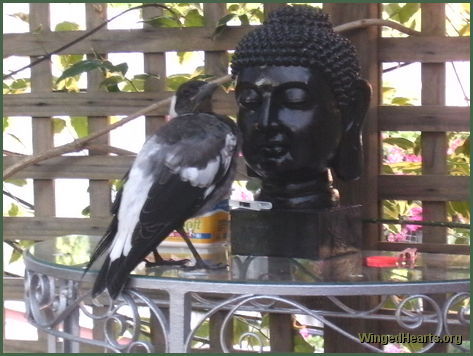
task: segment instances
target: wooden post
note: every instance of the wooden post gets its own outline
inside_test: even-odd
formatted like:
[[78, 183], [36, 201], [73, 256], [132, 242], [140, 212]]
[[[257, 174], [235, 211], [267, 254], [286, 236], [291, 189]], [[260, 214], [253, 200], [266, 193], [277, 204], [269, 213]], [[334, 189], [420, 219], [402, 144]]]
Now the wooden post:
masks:
[[[444, 132], [421, 132], [422, 174], [441, 175], [447, 175], [447, 150], [448, 146], [447, 137]], [[422, 91], [421, 98], [423, 106], [430, 105], [445, 105], [445, 63], [422, 63]], [[445, 36], [445, 4], [436, 3], [430, 4], [421, 4], [422, 28], [422, 35], [429, 36], [435, 35], [440, 36]], [[446, 221], [447, 215], [447, 207], [446, 202], [440, 201], [422, 201], [423, 215], [423, 219], [430, 221]], [[447, 230], [443, 227], [426, 227], [423, 227], [423, 242], [446, 243]]]
[[[111, 205], [111, 188], [108, 180], [91, 179], [89, 182], [90, 217], [109, 217]], [[93, 29], [107, 19], [107, 3], [85, 3], [86, 17], [86, 29]], [[104, 91], [99, 85], [104, 79], [103, 74], [99, 71], [95, 70], [87, 73], [87, 92], [92, 93], [100, 93]], [[88, 128], [89, 134], [105, 127], [109, 124], [109, 118], [106, 116], [97, 116], [88, 116]], [[104, 323], [100, 320], [93, 320], [93, 331], [92, 329], [94, 339], [104, 340]], [[97, 352], [104, 353], [105, 348], [91, 345], [81, 345], [81, 352]], [[107, 134], [93, 141], [94, 144], [98, 144], [109, 145], [109, 135]], [[90, 149], [89, 156], [102, 155], [103, 152]], [[107, 309], [93, 306], [93, 312], [98, 313], [102, 313]], [[88, 54], [86, 59], [94, 59], [96, 55]], [[108, 55], [103, 53], [99, 55], [105, 58]]]
[[[378, 60], [378, 44], [380, 29], [376, 27], [371, 27], [342, 34], [350, 39], [356, 48], [361, 68], [361, 77], [369, 81], [373, 89], [373, 92], [363, 130], [364, 166], [360, 180], [352, 182], [342, 182], [336, 179], [335, 183], [340, 192], [342, 204], [349, 205], [358, 203], [363, 205], [363, 218], [378, 218], [380, 211], [380, 204], [378, 198], [378, 184], [380, 153], [380, 147], [378, 125], [379, 87], [380, 83], [380, 64]], [[374, 3], [370, 4], [340, 4], [328, 3], [324, 5], [324, 9], [330, 16], [332, 22], [335, 26], [359, 19], [380, 17], [379, 4]], [[324, 328], [324, 352], [358, 352], [367, 353], [366, 349], [329, 328]], [[342, 328], [356, 335], [356, 333], [376, 329], [376, 323], [371, 321], [358, 321], [338, 319], [330, 319]], [[363, 245], [365, 249], [374, 248], [379, 240], [380, 235], [378, 226], [374, 224], [363, 226]], [[370, 297], [358, 298], [345, 297], [340, 299], [356, 309], [364, 309], [377, 302]]]
[[[381, 150], [378, 126], [378, 115], [380, 84], [380, 64], [378, 60], [378, 42], [381, 30], [377, 27], [370, 27], [341, 34], [351, 40], [356, 48], [361, 68], [361, 77], [369, 82], [373, 89], [370, 104], [363, 128], [363, 146], [364, 158], [362, 176], [358, 181], [344, 182], [335, 177], [335, 184], [340, 193], [342, 205], [363, 204], [363, 218], [379, 218], [381, 209], [378, 194], [378, 177], [380, 172]], [[334, 26], [364, 18], [380, 18], [379, 4], [330, 4], [324, 4], [324, 10], [329, 13], [332, 22]], [[377, 224], [364, 224], [363, 229], [363, 246], [367, 249], [374, 249], [380, 238], [380, 230]]]
[[[144, 53], [144, 71], [148, 74], [154, 75], [157, 77], [151, 77], [146, 80], [145, 85], [145, 92], [155, 92], [157, 93], [165, 91], [166, 73], [166, 64], [165, 53], [159, 52], [159, 48], [156, 48], [156, 52], [150, 53]], [[145, 119], [145, 123], [146, 137], [148, 137], [154, 133], [165, 121], [163, 116], [147, 115]], [[143, 20], [145, 20], [162, 15], [163, 13], [163, 8], [146, 7], [142, 9]], [[145, 23], [143, 28], [147, 31], [153, 31], [154, 28], [150, 25]]]
[[[110, 216], [111, 200], [111, 188], [108, 180], [89, 180], [90, 209], [90, 217], [106, 217]], [[94, 28], [106, 20], [106, 14], [107, 4], [103, 3], [89, 3], [85, 5], [86, 7], [86, 23], [87, 29]], [[90, 93], [99, 93], [104, 91], [99, 85], [104, 79], [103, 74], [98, 70], [87, 72], [87, 91]], [[88, 123], [89, 133], [103, 129], [109, 124], [109, 118], [106, 116], [88, 116]], [[92, 142], [96, 144], [100, 144], [109, 145], [109, 134], [100, 137]], [[89, 156], [100, 155], [104, 154], [102, 152], [90, 149]], [[86, 58], [91, 59], [95, 58], [95, 55], [88, 54]], [[106, 54], [100, 54], [100, 56], [106, 57]]]
[[[228, 69], [229, 61], [227, 51], [205, 51], [205, 74], [213, 75], [216, 77], [224, 75], [228, 73]], [[209, 318], [209, 339], [211, 352], [222, 352], [219, 340], [219, 335], [226, 312], [218, 312]], [[205, 24], [206, 27], [214, 28], [220, 19], [227, 14], [227, 7], [226, 3], [204, 3], [203, 5]], [[228, 345], [232, 345], [231, 339], [233, 333], [231, 325], [227, 330], [226, 338], [231, 342], [227, 342]]]
[[[55, 216], [55, 192], [53, 180], [42, 180], [34, 179], [34, 194], [35, 216]], [[52, 122], [50, 117], [32, 117], [32, 129], [33, 153], [36, 154], [47, 150], [53, 146], [54, 135], [53, 131]], [[52, 92], [52, 81], [51, 66], [49, 61], [43, 61], [43, 62], [31, 68], [31, 92], [37, 94]], [[40, 28], [42, 33], [47, 35], [50, 31], [49, 4], [45, 3], [30, 3], [30, 31], [32, 32]], [[32, 62], [37, 57], [31, 57]]]
[[[55, 206], [55, 187], [54, 180], [44, 179], [35, 179], [33, 182], [34, 196], [35, 216], [42, 217], [55, 216], [56, 211]], [[54, 146], [54, 135], [51, 117], [40, 117], [32, 116], [32, 135], [33, 155], [47, 150]], [[48, 93], [52, 91], [52, 77], [50, 61], [45, 61], [31, 68], [31, 92], [37, 94], [44, 93]], [[29, 8], [30, 32], [36, 31], [39, 27], [44, 35], [50, 33], [50, 11], [48, 3], [30, 3]], [[47, 343], [48, 335], [43, 332], [38, 332], [38, 345]], [[32, 62], [38, 57], [31, 57]]]

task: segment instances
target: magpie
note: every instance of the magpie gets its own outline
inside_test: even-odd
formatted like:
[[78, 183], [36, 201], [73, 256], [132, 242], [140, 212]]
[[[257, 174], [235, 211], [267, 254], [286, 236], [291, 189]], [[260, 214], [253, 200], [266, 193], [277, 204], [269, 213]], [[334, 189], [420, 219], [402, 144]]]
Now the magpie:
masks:
[[[107, 290], [112, 299], [116, 298], [127, 283], [129, 274], [149, 253], [154, 252], [159, 262], [167, 263], [159, 255], [156, 250], [159, 244], [174, 230], [178, 232], [186, 242], [196, 261], [195, 268], [203, 268], [208, 267], [199, 255], [183, 228], [183, 224], [187, 219], [205, 213], [226, 197], [230, 190], [236, 172], [236, 159], [240, 143], [240, 137], [236, 124], [229, 117], [211, 113], [211, 97], [217, 85], [196, 80], [191, 80], [181, 85], [173, 98], [170, 109], [171, 120], [158, 129], [144, 144], [125, 177], [123, 186], [118, 192], [112, 208], [112, 220], [107, 230], [94, 251], [86, 268], [85, 273], [101, 255], [106, 256], [97, 276], [92, 291], [93, 298]], [[170, 263], [183, 261], [167, 261]]]

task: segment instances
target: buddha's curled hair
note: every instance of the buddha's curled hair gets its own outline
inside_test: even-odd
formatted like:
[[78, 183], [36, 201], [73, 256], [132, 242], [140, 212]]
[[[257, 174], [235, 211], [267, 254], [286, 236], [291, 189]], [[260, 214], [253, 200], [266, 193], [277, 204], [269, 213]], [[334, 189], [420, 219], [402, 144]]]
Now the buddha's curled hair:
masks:
[[293, 6], [284, 6], [272, 12], [262, 26], [250, 32], [241, 39], [236, 48], [232, 61], [232, 75], [236, 77], [241, 69], [247, 67], [265, 65], [288, 66], [302, 66], [312, 68], [316, 68], [324, 73], [331, 84], [336, 99], [339, 106], [345, 106], [351, 102], [354, 94], [353, 82], [359, 78], [359, 65], [355, 50], [349, 40], [334, 32], [327, 15], [320, 9], [304, 5], [297, 5]]

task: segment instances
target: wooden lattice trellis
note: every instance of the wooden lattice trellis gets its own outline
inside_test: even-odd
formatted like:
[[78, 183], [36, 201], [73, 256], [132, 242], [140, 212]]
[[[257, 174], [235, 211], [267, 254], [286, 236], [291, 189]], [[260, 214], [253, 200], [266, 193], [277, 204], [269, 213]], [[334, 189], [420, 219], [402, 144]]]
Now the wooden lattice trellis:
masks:
[[[346, 34], [357, 47], [362, 67], [362, 76], [370, 81], [373, 87], [373, 96], [364, 130], [365, 158], [365, 171], [360, 181], [344, 184], [338, 183], [344, 202], [364, 204], [364, 218], [379, 218], [381, 213], [380, 204], [385, 199], [410, 200], [422, 200], [425, 220], [447, 221], [446, 201], [469, 201], [469, 177], [449, 176], [447, 170], [447, 131], [469, 131], [469, 107], [445, 107], [445, 61], [470, 61], [470, 37], [445, 37], [445, 4], [422, 4], [422, 35], [403, 38], [381, 38], [379, 27], [367, 27]], [[53, 146], [51, 117], [59, 115], [87, 116], [91, 133], [108, 125], [108, 116], [130, 114], [154, 101], [168, 97], [170, 93], [164, 91], [166, 65], [164, 53], [168, 51], [205, 51], [205, 72], [218, 76], [228, 73], [228, 52], [252, 26], [231, 27], [218, 37], [212, 38], [215, 23], [227, 13], [226, 4], [205, 3], [203, 8], [206, 26], [189, 28], [150, 28], [131, 30], [113, 30], [103, 29], [58, 54], [83, 54], [121, 52], [143, 52], [145, 72], [159, 75], [161, 79], [149, 78], [142, 93], [114, 93], [101, 91], [98, 84], [102, 79], [97, 72], [90, 72], [87, 77], [87, 91], [82, 93], [66, 93], [52, 92], [51, 64], [47, 61], [31, 68], [31, 94], [4, 95], [4, 116], [32, 116], [33, 152], [38, 153]], [[69, 233], [100, 234], [109, 222], [110, 193], [109, 180], [121, 178], [134, 157], [104, 155], [101, 151], [90, 150], [88, 156], [64, 156], [51, 159], [29, 167], [15, 174], [14, 178], [32, 178], [34, 182], [35, 217], [4, 217], [4, 239], [42, 240]], [[28, 56], [35, 58], [75, 39], [83, 31], [55, 32], [49, 29], [49, 3], [30, 4], [30, 33], [4, 34], [4, 56]], [[422, 175], [415, 176], [380, 175], [380, 131], [422, 131]], [[380, 106], [381, 66], [382, 62], [422, 62], [422, 106], [403, 107]], [[81, 178], [90, 180], [90, 219], [55, 217], [54, 178]], [[380, 4], [323, 4], [336, 25], [359, 19], [380, 17]], [[418, 247], [423, 251], [462, 253], [468, 253], [469, 246], [447, 245], [446, 228], [424, 227], [424, 242]], [[405, 246], [381, 241], [379, 225], [366, 224], [364, 246], [373, 249], [397, 249]], [[86, 4], [86, 27], [93, 28], [105, 18], [106, 4]], [[215, 98], [215, 110], [220, 113], [234, 115], [237, 109], [232, 95], [221, 93]], [[146, 115], [146, 135], [150, 134], [163, 122], [167, 109], [163, 107]], [[22, 283], [17, 280], [5, 280], [7, 296], [15, 300]], [[162, 8], [145, 8], [142, 15], [145, 19], [161, 14]], [[9, 167], [21, 158], [4, 155], [4, 166]], [[95, 141], [107, 144], [109, 139], [106, 135]], [[265, 12], [280, 4], [265, 4]], [[33, 33], [41, 26], [41, 33]]]

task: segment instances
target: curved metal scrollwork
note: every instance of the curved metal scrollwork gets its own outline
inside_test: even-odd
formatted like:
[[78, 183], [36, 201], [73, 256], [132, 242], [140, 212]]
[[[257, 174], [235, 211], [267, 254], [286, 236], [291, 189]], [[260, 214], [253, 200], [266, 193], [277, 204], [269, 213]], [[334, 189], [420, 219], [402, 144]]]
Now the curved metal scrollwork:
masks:
[[[464, 292], [452, 295], [445, 304], [443, 311], [443, 318], [445, 334], [452, 335], [449, 325], [453, 323], [448, 316], [456, 316], [456, 323], [466, 326], [470, 326], [470, 293]], [[453, 346], [463, 352], [467, 352], [470, 350], [460, 345], [453, 344]]]
[[[125, 290], [116, 301], [106, 296], [91, 299], [90, 292], [78, 296], [79, 282], [57, 278], [27, 270], [25, 280], [26, 303], [28, 316], [31, 323], [47, 333], [64, 339], [64, 342], [88, 344], [105, 348], [110, 351], [120, 353], [145, 353], [168, 352], [172, 330], [167, 318], [157, 304], [166, 306], [167, 300], [153, 301], [142, 293], [132, 289]], [[310, 316], [322, 324], [356, 343], [361, 343], [357, 335], [342, 328], [333, 321], [339, 318], [390, 320], [395, 322], [406, 331], [420, 330], [424, 333], [428, 324], [432, 335], [451, 335], [449, 327], [453, 324], [468, 326], [470, 309], [469, 292], [452, 294], [441, 307], [436, 300], [427, 295], [421, 294], [402, 296], [380, 296], [379, 303], [370, 308], [357, 310], [344, 303], [341, 298], [332, 296], [319, 296], [337, 306], [337, 310], [316, 310], [308, 308], [301, 299], [294, 300], [285, 296], [245, 294], [246, 295], [230, 294], [213, 291], [189, 292], [191, 303], [182, 314], [189, 315], [193, 310], [205, 311], [194, 328], [186, 337], [183, 350], [191, 351], [193, 341], [198, 341], [197, 330], [211, 317], [217, 313], [224, 315], [218, 336], [220, 347], [224, 352], [231, 352], [233, 347], [237, 345], [250, 351], [264, 352], [266, 340], [251, 329], [243, 334], [236, 340], [227, 340], [229, 328], [232, 324], [234, 316], [241, 319], [247, 312], [298, 314]], [[74, 315], [77, 319], [79, 314], [101, 324], [103, 337], [99, 339], [87, 339], [62, 327]], [[153, 317], [155, 329], [160, 332], [162, 345], [157, 345], [150, 341], [149, 333], [151, 321], [142, 315]], [[371, 351], [385, 352], [373, 344], [365, 343], [361, 345]], [[425, 344], [419, 352], [426, 352], [434, 346], [433, 341]], [[174, 293], [170, 288], [166, 290], [171, 301]], [[463, 351], [467, 351], [460, 345], [453, 345]]]
[[[277, 305], [276, 311], [281, 311], [283, 305], [293, 313], [311, 316], [325, 326], [372, 351], [379, 352], [384, 352], [384, 350], [367, 343], [362, 344], [357, 336], [341, 328], [326, 318], [326, 314], [333, 316], [333, 313], [310, 309], [295, 301], [277, 296], [263, 295], [244, 295], [231, 298], [218, 304], [207, 312], [202, 318], [200, 322], [189, 335], [186, 341], [186, 350], [190, 351], [191, 344], [195, 333], [205, 320], [218, 312], [226, 312], [220, 331], [220, 346], [224, 352], [231, 352], [231, 347], [227, 343], [225, 336], [232, 319], [237, 313], [246, 310], [247, 305]], [[393, 318], [400, 326], [409, 331], [418, 329], [426, 323], [433, 324], [432, 335], [442, 335], [445, 320], [443, 316], [442, 309], [435, 300], [426, 295], [419, 294], [406, 297], [396, 306]], [[388, 298], [383, 298], [380, 304], [369, 310], [357, 311], [347, 306], [334, 297], [328, 298], [351, 316], [376, 316], [375, 312], [381, 308]], [[263, 349], [263, 342], [254, 332], [243, 333], [237, 343], [241, 345], [244, 339], [251, 339], [255, 340], [260, 353]], [[447, 307], [456, 304], [468, 297], [465, 293], [461, 293], [450, 299]], [[419, 352], [426, 352], [434, 346], [434, 341], [425, 344]], [[465, 311], [458, 311], [458, 318], [466, 322], [467, 311], [465, 307]]]
[[[106, 348], [114, 352], [139, 353], [156, 353], [156, 346], [146, 340], [143, 330], [143, 324], [150, 323], [142, 318], [139, 308], [146, 307], [149, 311], [149, 315], [154, 317], [161, 330], [163, 337], [162, 349], [167, 353], [168, 347], [169, 324], [161, 309], [145, 296], [131, 289], [124, 291], [115, 302], [108, 298], [102, 301], [90, 298], [90, 292], [73, 299], [73, 295], [78, 288], [78, 282], [59, 280], [43, 274], [27, 271], [25, 279], [25, 287], [27, 311], [29, 321], [41, 330], [71, 342], [78, 342]], [[60, 330], [58, 326], [79, 310], [84, 316], [103, 323], [103, 340], [88, 339], [77, 335], [73, 335]], [[98, 313], [96, 308], [93, 313], [88, 310], [89, 306], [102, 307]]]

